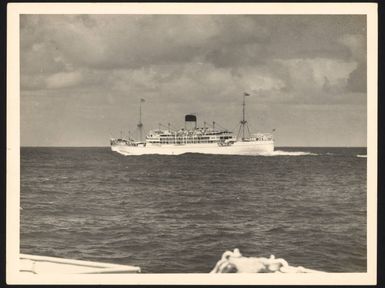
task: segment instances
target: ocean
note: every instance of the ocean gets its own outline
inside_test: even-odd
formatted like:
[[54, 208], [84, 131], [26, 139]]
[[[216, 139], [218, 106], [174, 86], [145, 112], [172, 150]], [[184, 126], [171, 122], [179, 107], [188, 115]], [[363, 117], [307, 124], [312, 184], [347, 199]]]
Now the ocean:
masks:
[[245, 256], [284, 258], [291, 265], [332, 272], [366, 272], [366, 220], [367, 208], [366, 187], [367, 159], [356, 155], [366, 155], [366, 148], [278, 148], [270, 156], [237, 156], [190, 154], [175, 156], [150, 155], [142, 156], [123, 156], [106, 148], [26, 148], [21, 148], [21, 216], [20, 247], [21, 253], [140, 266], [143, 273], [208, 273], [226, 250], [237, 248]]

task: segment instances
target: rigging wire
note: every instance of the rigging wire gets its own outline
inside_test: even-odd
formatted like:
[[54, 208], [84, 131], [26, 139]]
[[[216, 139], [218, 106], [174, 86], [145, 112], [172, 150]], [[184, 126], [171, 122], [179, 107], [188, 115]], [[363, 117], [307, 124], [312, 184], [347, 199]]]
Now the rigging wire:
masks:
[[170, 122], [169, 125], [165, 125], [161, 123], [159, 123], [159, 126], [169, 129], [170, 127], [170, 130], [176, 131], [179, 129], [177, 129], [173, 126], [172, 126]]
[[[220, 128], [221, 129], [226, 131], [230, 131], [230, 132], [234, 130], [234, 129], [232, 130], [227, 129], [227, 128], [215, 121], [215, 126]], [[205, 124], [208, 125], [206, 124], [211, 123], [209, 122], [205, 120], [202, 121], [207, 123]], [[210, 122], [212, 123], [214, 122]], [[235, 129], [236, 127], [237, 127], [236, 125]]]
[[219, 128], [229, 131], [233, 131], [231, 130], [230, 130], [220, 124], [216, 122], [216, 125], [220, 127]]
[[238, 126], [239, 128], [239, 124], [235, 125], [237, 126], [233, 126], [235, 127], [228, 131], [230, 131], [234, 133], [234, 131], [235, 131]]

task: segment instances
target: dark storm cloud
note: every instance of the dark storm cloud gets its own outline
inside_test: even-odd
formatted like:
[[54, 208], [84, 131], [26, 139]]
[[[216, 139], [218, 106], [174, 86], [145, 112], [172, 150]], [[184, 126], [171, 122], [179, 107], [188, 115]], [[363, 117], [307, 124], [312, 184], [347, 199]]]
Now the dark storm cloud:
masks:
[[[353, 78], [352, 85], [357, 86], [351, 91], [357, 91], [357, 87], [363, 87], [366, 80], [362, 71], [365, 53], [364, 18], [356, 15], [353, 22], [353, 16], [261, 16], [164, 16], [140, 15], [124, 16], [103, 15], [93, 16], [86, 15], [66, 16], [23, 16], [21, 21], [22, 75], [36, 74], [64, 73], [83, 68], [98, 70], [109, 69], [127, 69], [129, 74], [133, 69], [141, 69], [142, 67], [175, 63], [184, 66], [189, 63], [203, 62], [218, 67], [226, 67], [233, 70], [247, 66], [274, 66], [273, 61], [277, 59], [303, 59], [322, 58], [348, 62], [353, 61], [358, 62], [357, 71], [346, 71]], [[285, 82], [287, 86], [295, 86], [300, 83], [290, 82], [290, 75], [284, 79], [277, 79]], [[288, 67], [282, 66], [273, 71], [278, 76]], [[67, 77], [70, 82], [75, 78]]]

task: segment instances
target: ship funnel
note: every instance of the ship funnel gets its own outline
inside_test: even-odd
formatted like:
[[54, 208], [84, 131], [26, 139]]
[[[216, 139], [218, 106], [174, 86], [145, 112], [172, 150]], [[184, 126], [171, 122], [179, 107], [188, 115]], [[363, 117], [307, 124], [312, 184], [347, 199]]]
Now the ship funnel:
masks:
[[187, 124], [187, 122], [195, 122], [195, 128], [197, 128], [197, 119], [196, 115], [190, 114], [186, 115], [185, 116], [185, 127]]

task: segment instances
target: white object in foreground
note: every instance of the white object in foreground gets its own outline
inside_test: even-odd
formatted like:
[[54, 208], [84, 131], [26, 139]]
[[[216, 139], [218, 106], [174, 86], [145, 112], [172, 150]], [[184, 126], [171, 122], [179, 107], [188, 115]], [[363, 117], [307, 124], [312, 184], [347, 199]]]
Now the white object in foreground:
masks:
[[136, 273], [141, 273], [140, 267], [105, 263], [88, 261], [59, 258], [54, 257], [40, 256], [24, 254], [20, 254], [20, 272], [36, 274], [109, 274]]
[[233, 252], [229, 251], [224, 252], [221, 259], [210, 273], [326, 273], [322, 271], [313, 270], [305, 268], [301, 266], [295, 267], [289, 265], [287, 261], [281, 258], [277, 259], [272, 255], [268, 258], [262, 257], [243, 257], [239, 250], [235, 248]]

